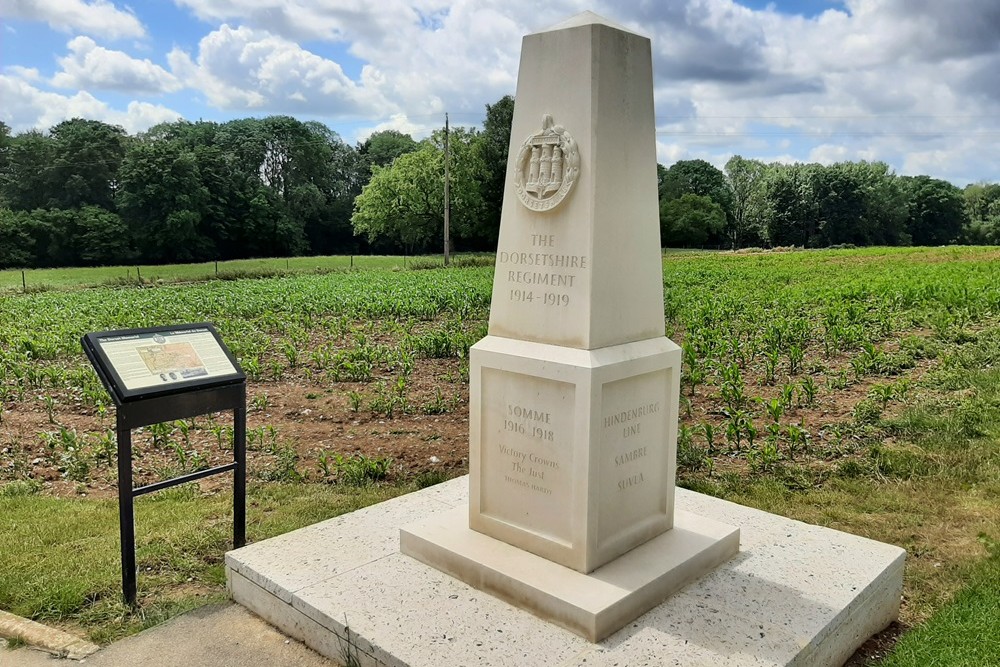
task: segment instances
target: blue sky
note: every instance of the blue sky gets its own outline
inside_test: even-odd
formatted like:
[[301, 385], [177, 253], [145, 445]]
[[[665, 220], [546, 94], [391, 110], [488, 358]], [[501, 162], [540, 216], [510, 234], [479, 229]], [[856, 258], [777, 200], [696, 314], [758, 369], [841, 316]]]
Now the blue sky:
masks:
[[515, 90], [521, 36], [588, 9], [649, 36], [653, 39], [658, 161], [668, 165], [679, 159], [703, 158], [721, 167], [732, 154], [772, 161], [882, 160], [902, 175], [924, 173], [963, 185], [978, 180], [1000, 181], [1000, 3], [995, 0], [740, 0], [550, 0], [544, 3], [508, 0], [145, 0], [0, 0], [0, 119], [16, 130], [43, 129], [74, 116], [100, 119], [139, 133], [156, 123], [177, 118], [217, 120], [281, 113], [324, 122], [352, 144], [376, 130], [394, 128], [421, 137], [442, 124], [445, 111], [457, 125], [479, 125], [486, 105]]

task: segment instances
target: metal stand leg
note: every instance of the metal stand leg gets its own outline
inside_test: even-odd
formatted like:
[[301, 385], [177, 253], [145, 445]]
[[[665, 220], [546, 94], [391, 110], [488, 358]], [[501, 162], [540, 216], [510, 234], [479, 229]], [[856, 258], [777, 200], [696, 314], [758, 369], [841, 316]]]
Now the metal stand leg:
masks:
[[131, 431], [119, 410], [117, 422], [118, 468], [118, 485], [122, 583], [123, 596], [126, 603], [134, 608], [137, 603], [137, 572], [135, 552], [134, 515], [134, 502], [132, 482]]
[[246, 542], [246, 410], [244, 399], [239, 407], [234, 410], [234, 457], [236, 465], [234, 472], [234, 520], [233, 539], [234, 549], [244, 546]]

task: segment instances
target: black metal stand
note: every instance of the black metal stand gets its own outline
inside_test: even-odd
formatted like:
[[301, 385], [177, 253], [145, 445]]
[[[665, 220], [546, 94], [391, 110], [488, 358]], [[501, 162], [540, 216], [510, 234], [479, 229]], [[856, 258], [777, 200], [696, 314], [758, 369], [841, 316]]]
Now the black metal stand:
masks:
[[[122, 588], [125, 601], [135, 607], [137, 598], [137, 571], [135, 551], [134, 497], [233, 470], [234, 476], [234, 510], [233, 539], [234, 548], [245, 546], [246, 537], [246, 381], [239, 383], [164, 396], [157, 396], [117, 405], [118, 476], [122, 577]], [[137, 488], [132, 487], [132, 461], [131, 430], [139, 427], [232, 409], [234, 414], [233, 444], [234, 462]]]

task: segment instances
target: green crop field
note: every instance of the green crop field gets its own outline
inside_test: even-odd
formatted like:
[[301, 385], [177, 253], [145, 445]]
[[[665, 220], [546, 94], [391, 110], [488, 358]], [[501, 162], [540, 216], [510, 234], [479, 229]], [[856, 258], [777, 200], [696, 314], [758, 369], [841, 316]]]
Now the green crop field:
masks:
[[[680, 484], [706, 493], [902, 546], [909, 551], [901, 629], [924, 624], [985, 567], [996, 568], [990, 553], [1000, 536], [1000, 252], [996, 248], [947, 247], [760, 253], [680, 253], [663, 259], [666, 333], [683, 347], [683, 369], [679, 444]], [[89, 331], [212, 320], [249, 375], [251, 499], [298, 488], [310, 497], [368, 485], [401, 492], [466, 470], [467, 348], [486, 332], [493, 273], [492, 266], [423, 270], [382, 270], [315, 272], [317, 258], [289, 261], [289, 274], [250, 279], [20, 291], [20, 273], [0, 273], [0, 485], [7, 509], [42, 504], [113, 503], [113, 439], [110, 401], [83, 355], [78, 338]], [[224, 461], [231, 428], [222, 415], [147, 428], [137, 439], [137, 479], [148, 481]], [[34, 581], [0, 555], [0, 608], [82, 625], [103, 639], [108, 629], [92, 610], [114, 595], [106, 577], [58, 606], [24, 581]], [[173, 608], [165, 573], [174, 568], [217, 593], [219, 538], [182, 563], [140, 543], [140, 560], [162, 575], [139, 587], [146, 605]], [[41, 282], [69, 287], [75, 280], [69, 271]], [[188, 277], [214, 274], [214, 265], [200, 265]], [[82, 276], [75, 283], [99, 284], [108, 277]], [[225, 503], [212, 502], [213, 517], [225, 516]], [[257, 539], [299, 520], [253, 533]], [[218, 485], [195, 492], [215, 497]]]
[[[261, 277], [278, 274], [323, 273], [353, 269], [402, 269], [407, 267], [414, 259], [401, 256], [344, 255], [305, 257], [248, 259], [201, 263], [143, 266], [129, 265], [102, 267], [15, 270], [0, 270], [0, 291], [38, 291], [55, 288], [210, 280], [215, 278], [230, 279], [245, 277]], [[443, 257], [421, 256], [417, 262], [443, 262]]]

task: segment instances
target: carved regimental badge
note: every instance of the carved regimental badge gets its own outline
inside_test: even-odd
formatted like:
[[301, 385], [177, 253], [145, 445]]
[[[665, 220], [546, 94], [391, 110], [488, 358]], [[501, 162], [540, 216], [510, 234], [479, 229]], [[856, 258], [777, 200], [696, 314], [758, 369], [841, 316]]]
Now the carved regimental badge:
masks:
[[514, 184], [518, 197], [525, 206], [536, 211], [546, 211], [555, 208], [571, 190], [579, 174], [580, 160], [577, 144], [569, 133], [560, 125], [555, 125], [551, 115], [544, 114], [541, 132], [528, 138], [522, 145], [515, 162]]

